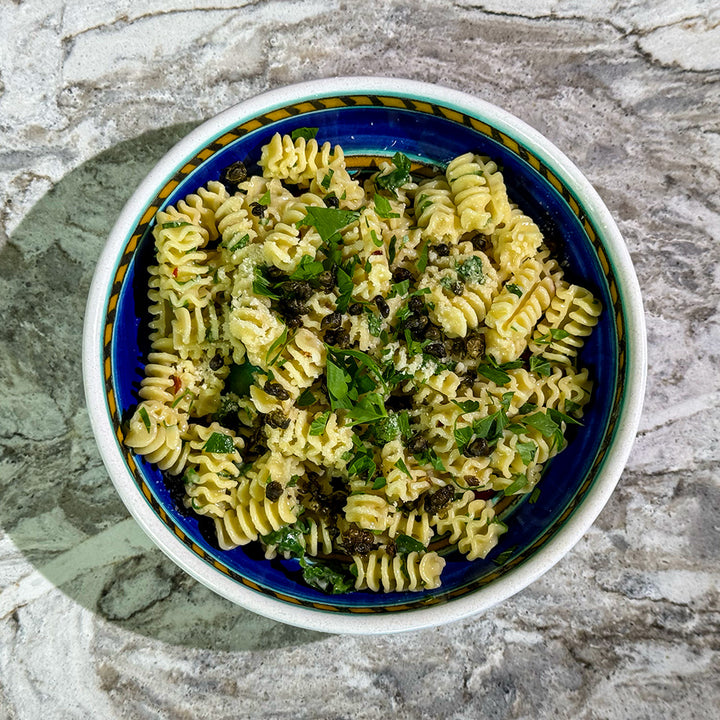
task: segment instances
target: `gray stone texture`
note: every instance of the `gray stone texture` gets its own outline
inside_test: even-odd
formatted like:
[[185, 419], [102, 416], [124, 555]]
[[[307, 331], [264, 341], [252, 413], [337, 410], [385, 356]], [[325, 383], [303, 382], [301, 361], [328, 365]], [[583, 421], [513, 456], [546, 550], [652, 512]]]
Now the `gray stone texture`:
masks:
[[[593, 0], [285, 2], [266, 0], [245, 1], [0, 1], [0, 546], [0, 719], [231, 718], [447, 718], [702, 719], [720, 717], [718, 560], [720, 553], [720, 201], [720, 4], [703, 0], [607, 3]], [[85, 407], [80, 366], [82, 317], [93, 268], [110, 228], [133, 189], [162, 154], [200, 121], [256, 93], [300, 80], [351, 74], [406, 76], [465, 90], [507, 109], [538, 129], [567, 153], [601, 193], [624, 234], [643, 289], [649, 340], [649, 382], [639, 435], [617, 490], [590, 532], [553, 570], [517, 596], [479, 617], [427, 631], [370, 638], [322, 635], [281, 625], [237, 608], [199, 585], [152, 547], [117, 497], [95, 448]]]

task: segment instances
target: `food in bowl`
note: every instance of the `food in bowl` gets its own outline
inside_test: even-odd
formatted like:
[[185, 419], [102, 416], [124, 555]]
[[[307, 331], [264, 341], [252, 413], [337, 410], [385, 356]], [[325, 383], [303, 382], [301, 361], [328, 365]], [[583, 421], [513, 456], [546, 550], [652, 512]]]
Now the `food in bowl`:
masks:
[[180, 500], [179, 507], [213, 520], [217, 545], [223, 551], [258, 541], [265, 557], [298, 557], [305, 583], [328, 593], [421, 591], [439, 588], [446, 554], [457, 549], [470, 561], [485, 558], [507, 529], [502, 513], [518, 498], [536, 499], [544, 465], [566, 445], [565, 430], [579, 424], [591, 395], [592, 377], [578, 362], [578, 352], [598, 321], [602, 306], [589, 290], [568, 280], [537, 225], [508, 195], [502, 172], [492, 158], [464, 151], [442, 167], [412, 162], [401, 152], [375, 166], [349, 171], [342, 148], [316, 137], [317, 128], [299, 127], [289, 134], [276, 133], [263, 148], [256, 174], [237, 159], [193, 193], [157, 212], [153, 233], [157, 257], [149, 269], [149, 354], [124, 443], [163, 472], [166, 484]]

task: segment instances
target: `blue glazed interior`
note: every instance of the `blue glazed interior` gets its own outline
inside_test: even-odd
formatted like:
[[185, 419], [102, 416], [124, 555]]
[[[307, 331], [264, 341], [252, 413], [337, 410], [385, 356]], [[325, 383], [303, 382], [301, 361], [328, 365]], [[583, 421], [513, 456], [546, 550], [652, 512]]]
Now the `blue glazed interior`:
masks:
[[[260, 157], [260, 149], [275, 132], [289, 132], [298, 127], [318, 127], [317, 141], [341, 144], [346, 154], [391, 155], [398, 150], [419, 161], [442, 165], [467, 150], [492, 157], [503, 169], [510, 198], [539, 225], [565, 269], [567, 280], [583, 284], [602, 302], [604, 310], [599, 323], [582, 351], [580, 364], [588, 368], [595, 385], [592, 402], [586, 410], [583, 427], [569, 429], [569, 447], [549, 463], [540, 485], [540, 496], [534, 504], [520, 503], [508, 521], [509, 529], [489, 558], [470, 563], [457, 553], [447, 556], [442, 587], [432, 592], [391, 594], [359, 593], [329, 597], [297, 582], [296, 561], [266, 560], [251, 546], [227, 552], [214, 549], [201, 535], [196, 517], [180, 515], [175, 509], [158, 470], [139, 457], [135, 459], [158, 502], [190, 539], [233, 571], [264, 587], [304, 600], [344, 607], [391, 607], [445, 596], [448, 592], [481, 582], [483, 578], [499, 570], [493, 559], [511, 549], [513, 557], [523, 553], [553, 524], [575, 497], [607, 434], [616, 389], [618, 358], [615, 320], [607, 282], [595, 251], [576, 216], [561, 195], [532, 166], [503, 145], [477, 131], [447, 119], [413, 111], [378, 107], [346, 107], [309, 113], [279, 121], [250, 133], [220, 150], [189, 175], [171, 194], [165, 204], [173, 204], [210, 180], [218, 179], [222, 168], [239, 159], [251, 169]], [[147, 353], [147, 265], [153, 261], [152, 237], [149, 231], [143, 238], [125, 276], [118, 303], [112, 346], [113, 383], [121, 417], [129, 417], [138, 401], [137, 393]]]

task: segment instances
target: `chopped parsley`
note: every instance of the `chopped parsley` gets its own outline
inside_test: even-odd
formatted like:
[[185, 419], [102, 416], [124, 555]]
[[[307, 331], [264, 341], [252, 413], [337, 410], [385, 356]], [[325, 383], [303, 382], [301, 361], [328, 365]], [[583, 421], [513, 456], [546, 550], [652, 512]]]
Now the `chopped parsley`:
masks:
[[226, 454], [234, 452], [234, 443], [232, 437], [223, 433], [213, 432], [208, 439], [202, 449], [206, 452], [216, 454]]

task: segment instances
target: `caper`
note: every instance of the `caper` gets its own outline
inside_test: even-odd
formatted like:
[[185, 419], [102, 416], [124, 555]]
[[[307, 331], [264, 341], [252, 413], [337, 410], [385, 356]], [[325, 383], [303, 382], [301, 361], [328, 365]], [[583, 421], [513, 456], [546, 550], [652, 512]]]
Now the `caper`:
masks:
[[474, 358], [482, 356], [485, 354], [486, 345], [484, 336], [480, 334], [470, 336], [466, 340], [466, 353], [469, 357]]
[[223, 356], [218, 353], [209, 361], [209, 366], [211, 370], [216, 371], [220, 369], [224, 364]]
[[425, 304], [421, 297], [417, 295], [415, 295], [409, 299], [408, 306], [412, 312], [419, 313], [424, 310]]
[[264, 217], [265, 211], [265, 206], [258, 202], [254, 202], [250, 204], [251, 214], [259, 218]]
[[289, 428], [290, 420], [279, 410], [274, 410], [265, 417], [266, 424], [273, 428], [284, 429]]
[[414, 455], [419, 454], [427, 450], [429, 445], [427, 440], [421, 433], [417, 433], [408, 440], [406, 445], [409, 452]]
[[398, 283], [403, 281], [412, 279], [413, 277], [412, 273], [407, 269], [403, 267], [399, 267], [393, 271], [392, 275], [394, 282]]
[[324, 290], [330, 291], [334, 288], [335, 284], [335, 278], [333, 272], [329, 270], [326, 270], [319, 274], [316, 280], [319, 287]]
[[385, 299], [381, 295], [377, 295], [374, 299], [375, 304], [378, 310], [383, 318], [388, 318], [390, 310], [388, 305]]
[[435, 341], [428, 344], [424, 349], [425, 353], [437, 358], [442, 358], [446, 356], [446, 348], [444, 343], [440, 341]]
[[363, 305], [358, 302], [349, 305], [348, 309], [348, 313], [353, 316], [361, 315], [363, 311]]
[[342, 314], [336, 310], [335, 312], [323, 317], [321, 321], [321, 329], [336, 330], [341, 326], [342, 320]]
[[425, 511], [431, 514], [436, 514], [452, 500], [454, 496], [454, 490], [452, 485], [445, 485], [435, 492], [431, 494], [425, 495], [424, 504]]
[[286, 400], [289, 398], [289, 394], [285, 388], [278, 383], [269, 381], [265, 383], [264, 388], [265, 392], [281, 400]]
[[439, 244], [435, 245], [433, 249], [438, 257], [445, 257], [449, 256], [449, 246], [443, 242]]
[[236, 185], [244, 181], [247, 177], [247, 169], [243, 162], [237, 161], [230, 165], [223, 170], [221, 177], [221, 182], [227, 182]]
[[334, 195], [329, 195], [324, 199], [326, 207], [331, 207], [335, 208], [339, 207], [339, 202], [338, 198]]
[[266, 498], [272, 502], [276, 502], [283, 495], [284, 489], [281, 483], [277, 481], [272, 480], [266, 485], [265, 492]]
[[486, 439], [482, 438], [475, 438], [467, 445], [463, 453], [467, 457], [475, 457], [486, 456], [490, 454], [491, 450], [490, 446]]
[[424, 335], [426, 339], [434, 341], [440, 341], [443, 337], [442, 333], [438, 327], [434, 325], [430, 324], [425, 330]]

